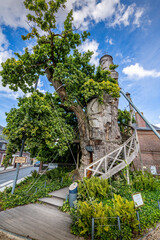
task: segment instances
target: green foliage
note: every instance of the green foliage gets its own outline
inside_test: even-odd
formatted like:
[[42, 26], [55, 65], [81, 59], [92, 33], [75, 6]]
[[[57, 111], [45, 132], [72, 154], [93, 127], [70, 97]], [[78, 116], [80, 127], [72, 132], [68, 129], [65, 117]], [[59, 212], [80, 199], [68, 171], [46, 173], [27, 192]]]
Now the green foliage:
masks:
[[102, 200], [108, 197], [110, 188], [110, 186], [107, 179], [101, 179], [97, 177], [93, 177], [89, 179], [85, 178], [84, 177], [82, 183], [80, 180], [78, 183], [78, 195], [79, 199], [84, 200], [88, 199], [90, 197], [94, 199]]
[[[53, 104], [55, 101], [54, 97], [50, 93], [43, 94], [38, 92], [34, 92], [30, 97], [19, 98], [18, 108], [12, 108], [7, 115], [7, 125], [2, 132], [8, 136], [9, 142], [7, 146], [6, 157], [5, 159], [6, 165], [12, 157], [12, 154], [20, 150], [22, 142], [22, 139], [25, 139], [25, 150], [27, 150], [31, 153], [31, 157], [36, 157], [42, 161], [49, 160], [53, 160], [53, 155], [55, 156], [57, 152], [61, 157], [68, 149], [68, 142], [72, 142], [74, 135], [72, 127], [66, 123], [65, 119], [63, 118], [64, 114], [64, 110], [58, 107], [55, 103], [54, 107]], [[65, 137], [64, 134], [64, 130], [65, 132]]]
[[70, 169], [67, 167], [62, 167], [64, 168], [59, 167], [51, 170], [46, 171], [46, 175], [48, 179], [53, 180], [58, 179], [56, 178], [60, 178], [60, 179], [65, 177], [64, 174], [65, 173], [69, 171], [70, 170], [71, 172], [71, 167]]
[[37, 178], [40, 176], [39, 173], [35, 170], [31, 172], [32, 176], [32, 178], [36, 179]]
[[[94, 191], [94, 185], [84, 183], [87, 189], [79, 183], [80, 200], [78, 200], [76, 209], [69, 210], [67, 203], [64, 207], [69, 211], [73, 217], [72, 233], [88, 238], [89, 238], [91, 234], [91, 220], [93, 216], [95, 219], [95, 239], [99, 239], [103, 240], [108, 239], [119, 239], [120, 233], [118, 230], [117, 216], [120, 216], [121, 226], [121, 232], [122, 238], [127, 240], [135, 238], [138, 234], [138, 223], [135, 210], [134, 204], [132, 200], [132, 194], [138, 192], [134, 187], [134, 179], [141, 178], [143, 175], [141, 171], [137, 171], [132, 173], [130, 177], [133, 182], [131, 185], [127, 185], [125, 179], [119, 176], [110, 180], [109, 190], [106, 196], [95, 197], [88, 197], [87, 193], [89, 190], [90, 196], [92, 196], [91, 191]], [[147, 190], [143, 189], [140, 189], [141, 191], [144, 204], [139, 210], [141, 228], [141, 232], [146, 231], [146, 229], [155, 226], [160, 220], [160, 210], [158, 209], [158, 205], [157, 200], [159, 200], [160, 193], [160, 189], [157, 187], [156, 189], [152, 190], [147, 188]], [[160, 183], [160, 179], [155, 179], [151, 174], [145, 173], [145, 178], [147, 177], [155, 180], [157, 185], [158, 186]], [[96, 178], [92, 181], [94, 181], [96, 186]], [[110, 225], [108, 226], [102, 226], [104, 225]]]
[[[33, 87], [39, 77], [45, 75], [50, 83], [54, 87], [59, 97], [55, 96], [54, 101], [51, 103], [49, 93], [42, 96], [37, 93], [28, 98], [20, 99], [19, 109], [12, 109], [7, 117], [8, 126], [5, 131], [9, 138], [9, 145], [7, 151], [6, 163], [11, 157], [12, 153], [20, 149], [22, 138], [26, 139], [26, 149], [31, 152], [31, 156], [36, 156], [42, 161], [53, 156], [56, 150], [61, 157], [68, 149], [67, 141], [72, 142], [73, 138], [73, 131], [66, 123], [62, 116], [65, 112], [62, 108], [67, 109], [74, 113], [74, 123], [78, 121], [81, 125], [85, 125], [84, 129], [86, 129], [87, 114], [86, 111], [86, 103], [90, 97], [97, 94], [102, 104], [104, 92], [106, 92], [114, 97], [119, 97], [119, 88], [115, 79], [111, 78], [110, 71], [103, 71], [99, 66], [95, 72], [95, 66], [90, 64], [90, 60], [93, 53], [89, 51], [83, 54], [78, 51], [78, 47], [83, 43], [89, 35], [86, 31], [79, 33], [73, 28], [73, 14], [72, 9], [68, 14], [63, 24], [60, 28], [57, 22], [57, 12], [61, 9], [65, 9], [66, 0], [25, 0], [24, 4], [29, 13], [27, 16], [30, 25], [34, 26], [30, 32], [26, 36], [22, 36], [23, 40], [30, 40], [34, 39], [36, 43], [30, 52], [27, 47], [23, 54], [15, 53], [15, 58], [7, 59], [2, 65], [2, 69], [0, 72], [2, 79], [2, 85], [6, 86], [15, 91], [21, 90], [25, 93], [34, 91]], [[61, 128], [56, 115], [56, 110], [61, 120]], [[115, 70], [116, 64], [109, 67]], [[59, 138], [57, 146], [56, 143], [57, 138]], [[56, 105], [56, 109], [52, 105]]]
[[136, 213], [134, 207], [134, 203], [128, 201], [124, 199], [118, 195], [114, 195], [114, 199], [110, 202], [111, 206], [107, 204], [103, 205], [102, 202], [99, 203], [95, 201], [89, 202], [91, 201], [78, 202], [77, 207], [73, 215], [74, 223], [72, 230], [75, 233], [81, 236], [88, 237], [91, 233], [91, 221], [92, 217], [95, 218], [95, 239], [116, 239], [120, 236], [120, 232], [118, 231], [117, 216], [121, 216], [121, 223], [123, 227], [122, 236], [123, 234], [123, 239], [132, 239], [132, 231], [137, 231], [138, 222], [136, 219]]
[[[126, 133], [130, 130], [129, 127], [129, 123], [131, 120], [130, 112], [126, 110], [122, 110], [118, 109], [118, 123], [121, 133]], [[135, 123], [135, 120], [133, 116], [132, 123]]]
[[2, 134], [0, 134], [0, 139], [5, 140], [7, 140], [7, 136], [6, 136]]
[[132, 182], [134, 188], [139, 191], [145, 190], [152, 191], [156, 190], [160, 190], [160, 183], [158, 179], [153, 177], [153, 175], [147, 172], [145, 172], [144, 175], [141, 173], [134, 177], [133, 182], [133, 184]]
[[118, 109], [118, 124], [120, 128], [120, 130], [122, 133], [126, 133], [125, 132], [129, 125], [129, 123], [131, 119], [129, 111], [125, 110], [122, 110]]
[[[120, 96], [119, 93], [120, 90], [118, 84], [116, 80], [110, 77], [110, 71], [106, 70], [102, 70], [101, 66], [100, 65], [97, 69], [96, 74], [90, 79], [83, 84], [82, 88], [82, 92], [84, 96], [86, 101], [87, 101], [93, 96], [98, 96], [99, 100], [102, 104], [103, 100], [104, 91], [105, 92], [109, 94], [113, 97], [117, 98]], [[114, 64], [113, 66], [115, 66]]]
[[[117, 82], [110, 77], [110, 71], [103, 71], [99, 66], [95, 74], [95, 66], [89, 63], [93, 52], [80, 53], [77, 48], [85, 41], [89, 34], [85, 31], [80, 34], [73, 27], [73, 13], [71, 9], [63, 24], [62, 31], [60, 32], [57, 22], [56, 15], [59, 9], [64, 9], [65, 7], [66, 0], [25, 0], [24, 5], [30, 12], [27, 16], [29, 22], [34, 25], [31, 32], [22, 37], [24, 40], [35, 39], [36, 44], [30, 52], [26, 47], [24, 54], [15, 53], [16, 57], [6, 60], [6, 62], [2, 63], [2, 70], [0, 74], [2, 77], [2, 82], [3, 86], [8, 86], [15, 91], [17, 91], [19, 87], [23, 92], [33, 91], [33, 85], [37, 80], [39, 75], [46, 75], [49, 81], [56, 89], [60, 86], [63, 86], [60, 91], [57, 90], [61, 102], [67, 107], [80, 105], [83, 110], [86, 105], [86, 101], [92, 96], [98, 94], [100, 102], [103, 102], [103, 94], [105, 90], [109, 94], [110, 94], [114, 97], [119, 97], [119, 88]], [[113, 65], [109, 67], [114, 70], [117, 65]], [[42, 30], [44, 34], [42, 35]]]
[[[71, 52], [82, 43], [86, 39], [89, 34], [85, 31], [80, 34], [73, 30], [73, 15], [72, 11], [69, 12], [64, 23], [62, 32], [60, 32], [56, 22], [56, 15], [59, 9], [65, 8], [66, 0], [52, 0], [48, 1], [44, 0], [25, 0], [24, 3], [25, 7], [31, 12], [27, 16], [29, 22], [34, 25], [32, 32], [27, 34], [26, 36], [22, 36], [23, 40], [35, 39], [38, 43], [33, 47], [33, 51], [31, 53], [26, 47], [25, 53], [21, 55], [16, 53], [16, 58], [9, 59], [4, 63], [2, 63], [2, 69], [1, 74], [2, 78], [3, 86], [9, 85], [9, 87], [15, 91], [17, 91], [19, 87], [23, 92], [33, 91], [33, 85], [36, 81], [38, 79], [38, 75], [50, 74], [51, 78], [47, 75], [49, 81], [52, 82], [52, 80], [61, 69], [61, 63], [64, 64], [64, 69], [61, 74], [64, 75], [66, 70], [71, 62], [70, 61]], [[88, 62], [90, 59], [91, 53], [87, 54], [84, 54], [84, 61], [80, 61], [77, 67], [78, 74], [81, 67], [81, 73], [86, 72], [86, 76], [89, 73], [94, 71], [94, 67], [89, 66]], [[74, 56], [74, 61], [71, 67], [68, 71], [73, 70], [73, 66], [76, 69], [75, 61], [79, 60]], [[39, 30], [44, 32], [43, 36], [39, 34]], [[64, 80], [60, 75], [58, 81]], [[74, 72], [71, 77], [75, 76]]]
[[44, 174], [37, 179], [37, 178], [32, 177], [28, 177], [22, 182], [16, 186], [15, 193], [11, 195], [11, 186], [10, 188], [6, 188], [3, 193], [2, 191], [0, 194], [0, 205], [1, 209], [5, 210], [9, 208], [13, 208], [14, 207], [37, 202], [39, 198], [45, 197], [49, 197], [48, 193], [62, 188], [68, 186], [72, 183], [71, 179], [65, 168], [64, 172], [62, 169], [64, 181], [63, 182], [58, 178], [53, 180], [49, 180], [46, 176], [45, 174]]
[[64, 203], [62, 207], [61, 208], [60, 207], [61, 211], [66, 212], [74, 212], [74, 209], [70, 207], [69, 202], [69, 200], [65, 200], [67, 201], [64, 201]]
[[114, 70], [119, 66], [117, 65], [116, 65], [110, 64], [109, 68], [110, 70]]

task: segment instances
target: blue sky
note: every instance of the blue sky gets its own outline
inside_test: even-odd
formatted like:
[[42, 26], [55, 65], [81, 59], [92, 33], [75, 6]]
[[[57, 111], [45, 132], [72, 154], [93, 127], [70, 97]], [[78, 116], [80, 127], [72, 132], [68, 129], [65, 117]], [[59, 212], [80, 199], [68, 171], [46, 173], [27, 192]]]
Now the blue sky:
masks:
[[[94, 53], [91, 63], [98, 65], [100, 57], [106, 54], [113, 55], [114, 63], [119, 65], [117, 70], [119, 73], [119, 86], [126, 92], [130, 92], [133, 102], [144, 114], [147, 119], [153, 124], [160, 126], [160, 23], [159, 19], [160, 13], [160, 4], [159, 0], [152, 1], [150, 0], [90, 0], [68, 0], [66, 11], [60, 11], [57, 18], [60, 26], [70, 8], [75, 8], [74, 15], [74, 25], [82, 30], [88, 30], [91, 34], [88, 40], [84, 43], [80, 49], [82, 51], [92, 50]], [[22, 53], [25, 47], [31, 47], [34, 42], [25, 42], [21, 39], [21, 35], [26, 33], [30, 30], [25, 17], [27, 12], [23, 5], [23, 0], [6, 0], [0, 2], [0, 63], [13, 56], [14, 52]], [[21, 91], [15, 92], [11, 91], [8, 87], [3, 87], [0, 80], [0, 125], [5, 126], [5, 112], [9, 112], [11, 108], [17, 106], [17, 97], [24, 95]], [[41, 78], [39, 84], [40, 91], [55, 91], [49, 85], [46, 78]], [[119, 108], [124, 109], [129, 105], [125, 99], [121, 96]]]

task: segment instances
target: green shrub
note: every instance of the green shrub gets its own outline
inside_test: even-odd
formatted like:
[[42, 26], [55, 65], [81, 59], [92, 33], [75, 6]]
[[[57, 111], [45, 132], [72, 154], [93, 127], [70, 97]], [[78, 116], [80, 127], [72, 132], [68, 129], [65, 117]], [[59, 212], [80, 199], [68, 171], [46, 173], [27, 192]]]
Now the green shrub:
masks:
[[156, 190], [160, 190], [160, 183], [158, 179], [153, 177], [152, 174], [145, 172], [144, 176], [143, 174], [136, 175], [133, 180], [132, 184], [135, 189], [139, 191], [146, 190], [152, 191]]
[[63, 177], [64, 177], [65, 173], [69, 172], [70, 170], [66, 167], [61, 168], [63, 167], [61, 167], [56, 168], [51, 170], [46, 171], [46, 174], [47, 178], [53, 180], [59, 178], [59, 179]]
[[40, 176], [38, 172], [35, 170], [31, 172], [32, 176], [34, 179], [39, 177]]
[[112, 206], [106, 204], [104, 206], [102, 202], [98, 203], [97, 201], [83, 201], [85, 202], [79, 201], [77, 204], [77, 208], [73, 214], [74, 225], [72, 227], [72, 233], [82, 236], [87, 237], [91, 235], [92, 225], [92, 218], [95, 218], [95, 239], [118, 239], [120, 235], [118, 228], [117, 216], [121, 216], [120, 218], [122, 226], [123, 231], [121, 233], [122, 237], [127, 240], [132, 239], [132, 232], [138, 230], [137, 226], [138, 222], [136, 218], [136, 212], [134, 208], [134, 204], [133, 201], [130, 202], [124, 199], [119, 195], [114, 195], [114, 200], [111, 200]]
[[108, 198], [109, 194], [110, 186], [107, 179], [101, 179], [97, 177], [93, 177], [89, 179], [85, 178], [83, 178], [83, 181], [78, 181], [78, 198], [81, 200], [85, 200], [90, 198], [88, 197], [94, 198], [92, 199], [97, 199], [101, 201], [102, 200]]

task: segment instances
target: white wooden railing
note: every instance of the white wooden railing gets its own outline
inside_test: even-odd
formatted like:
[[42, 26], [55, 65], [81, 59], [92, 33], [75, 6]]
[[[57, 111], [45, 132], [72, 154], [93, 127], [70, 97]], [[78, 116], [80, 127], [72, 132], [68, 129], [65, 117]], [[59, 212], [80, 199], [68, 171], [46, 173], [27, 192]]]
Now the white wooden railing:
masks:
[[128, 166], [134, 160], [138, 153], [139, 148], [139, 144], [138, 139], [136, 131], [130, 138], [116, 149], [103, 157], [87, 166], [84, 171], [84, 175], [86, 178], [88, 170], [89, 171], [92, 172], [92, 176], [99, 176], [103, 178], [108, 178], [119, 172], [121, 170]]

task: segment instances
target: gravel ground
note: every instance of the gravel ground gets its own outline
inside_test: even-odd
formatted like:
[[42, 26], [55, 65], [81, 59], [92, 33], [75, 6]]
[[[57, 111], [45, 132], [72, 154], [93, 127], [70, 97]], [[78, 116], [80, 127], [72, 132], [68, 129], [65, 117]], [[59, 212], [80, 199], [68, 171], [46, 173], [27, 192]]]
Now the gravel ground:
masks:
[[22, 238], [14, 236], [14, 235], [9, 234], [5, 232], [1, 232], [0, 230], [0, 240], [22, 240]]
[[142, 238], [142, 240], [160, 240], [160, 224], [156, 229], [150, 232], [146, 237]]

